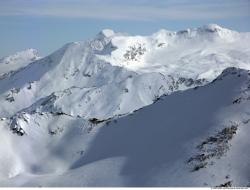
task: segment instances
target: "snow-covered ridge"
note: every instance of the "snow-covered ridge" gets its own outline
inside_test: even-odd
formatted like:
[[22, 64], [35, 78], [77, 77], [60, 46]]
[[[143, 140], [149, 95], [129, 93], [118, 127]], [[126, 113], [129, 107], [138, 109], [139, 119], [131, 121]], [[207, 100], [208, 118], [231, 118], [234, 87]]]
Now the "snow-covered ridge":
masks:
[[23, 51], [18, 52], [12, 55], [4, 57], [0, 59], [1, 63], [10, 64], [12, 64], [16, 62], [14, 61], [30, 60], [31, 62], [33, 58], [34, 60], [38, 58], [39, 57], [38, 52], [37, 50], [30, 48], [31, 49], [27, 49]]
[[26, 49], [28, 50], [21, 51], [9, 56], [4, 57], [0, 59], [0, 79], [5, 77], [3, 76], [6, 75], [11, 72], [13, 72], [19, 69], [28, 65], [28, 64], [41, 58], [38, 54], [38, 51], [34, 49]]
[[[199, 130], [199, 126], [205, 126], [212, 131], [217, 127], [221, 132], [209, 136], [221, 139], [221, 135], [226, 133], [221, 126], [225, 118], [237, 121], [237, 132], [241, 130], [240, 125], [248, 122], [247, 107], [249, 103], [249, 84], [250, 56], [250, 33], [241, 33], [223, 28], [217, 25], [212, 24], [198, 28], [188, 29], [176, 32], [162, 30], [149, 36], [132, 36], [107, 29], [100, 32], [92, 39], [82, 42], [69, 43], [44, 58], [38, 58], [35, 50], [28, 50], [10, 57], [2, 59], [1, 69], [8, 65], [4, 75], [0, 79], [0, 134], [1, 138], [0, 147], [0, 167], [0, 184], [17, 183], [21, 182], [17, 178], [41, 180], [41, 184], [51, 184], [46, 180], [41, 179], [40, 174], [47, 179], [47, 174], [56, 178], [55, 182], [61, 184], [68, 180], [57, 180], [78, 175], [72, 183], [81, 184], [77, 180], [83, 171], [90, 171], [90, 181], [94, 181], [98, 184], [122, 184], [128, 180], [118, 175], [122, 170], [124, 160], [131, 159], [140, 165], [133, 157], [134, 153], [140, 153], [139, 157], [145, 156], [145, 150], [138, 145], [136, 150], [123, 147], [127, 142], [122, 137], [127, 135], [137, 144], [136, 136], [144, 133], [135, 126], [135, 134], [131, 126], [135, 125], [132, 120], [136, 114], [152, 108], [152, 115], [157, 121], [157, 115], [163, 114], [163, 118], [169, 117], [167, 121], [163, 133], [170, 137], [169, 128], [176, 125], [178, 129], [189, 130], [188, 126], [183, 127], [181, 122], [183, 118], [192, 126], [197, 122], [196, 129]], [[101, 143], [106, 147], [92, 157], [92, 153], [87, 152], [89, 157], [85, 158], [85, 152], [89, 151], [96, 139], [109, 124], [114, 125], [117, 118], [118, 123], [124, 121], [133, 123], [127, 128], [122, 127], [117, 130], [126, 132], [117, 135], [121, 138], [111, 143], [123, 146], [114, 156], [123, 157], [119, 159], [109, 156], [109, 143]], [[192, 169], [207, 166], [205, 162], [196, 162], [199, 157], [213, 161], [214, 156], [201, 156], [203, 148], [192, 155], [185, 155], [181, 160], [189, 157]], [[112, 166], [110, 172], [118, 179], [114, 183], [95, 171], [100, 162], [101, 167], [109, 168], [109, 163], [116, 163], [116, 171]], [[163, 122], [150, 123], [147, 119], [146, 131], [141, 140], [148, 142], [146, 136], [159, 133], [151, 127], [156, 127]], [[107, 137], [104, 133], [105, 139], [116, 139], [116, 127]], [[187, 179], [188, 184], [202, 185], [193, 181], [196, 174]], [[164, 111], [159, 114], [157, 108], [163, 99], [167, 107], [159, 106]], [[217, 126], [217, 118], [212, 117], [216, 110], [220, 114], [220, 122]], [[202, 121], [215, 121], [216, 125], [206, 125]], [[91, 184], [88, 179], [84, 179], [82, 185], [87, 185]], [[197, 133], [196, 138], [203, 138], [203, 142], [210, 142], [205, 139]], [[124, 184], [131, 185], [136, 185], [133, 180]], [[220, 179], [217, 183], [208, 182], [215, 185], [224, 182]], [[202, 109], [206, 109], [207, 114], [201, 115]], [[151, 181], [152, 184], [165, 184], [161, 181], [156, 183]], [[178, 131], [170, 130], [178, 137]], [[160, 157], [154, 157], [153, 161], [157, 162]], [[232, 114], [236, 108], [239, 115]], [[197, 105], [192, 106], [192, 102], [198, 101]], [[237, 137], [233, 128], [233, 138]], [[146, 118], [138, 117], [141, 122]], [[225, 115], [219, 109], [226, 110]], [[169, 143], [164, 136], [164, 143]], [[225, 119], [227, 125], [232, 123]], [[218, 145], [213, 144], [215, 151]], [[236, 184], [242, 184], [238, 179]], [[196, 108], [191, 112], [190, 107]], [[228, 140], [222, 139], [223, 144]], [[96, 175], [100, 178], [93, 180]], [[35, 174], [37, 178], [31, 177]], [[209, 96], [214, 93], [214, 97]], [[130, 180], [131, 176], [127, 173]], [[109, 162], [112, 157], [113, 161]]]
[[[250, 92], [250, 71], [233, 68], [228, 68], [214, 81], [202, 87], [196, 88], [166, 96], [161, 98], [152, 105], [146, 107], [131, 115], [102, 122], [75, 117], [59, 113], [40, 112], [40, 110], [29, 110], [25, 113], [21, 113], [12, 118], [0, 120], [1, 139], [0, 148], [2, 154], [0, 170], [0, 185], [5, 186], [66, 186], [70, 185], [75, 186], [154, 186], [215, 186], [230, 182], [231, 185], [244, 186], [248, 185], [248, 179], [245, 173], [249, 168], [240, 163], [249, 163], [248, 153], [243, 156], [236, 155], [249, 146], [248, 136], [249, 128], [250, 117], [248, 112]], [[198, 149], [196, 145], [209, 146], [207, 141], [213, 139], [210, 149]], [[102, 171], [109, 167], [109, 175]], [[42, 102], [49, 102], [52, 98]], [[223, 144], [217, 144], [220, 140]]]
[[[1, 107], [0, 114], [5, 117], [9, 117], [19, 111], [31, 106], [41, 99], [45, 98], [54, 93], [72, 89], [71, 95], [61, 95], [54, 104], [56, 110], [64, 110], [70, 115], [80, 115], [84, 117], [97, 117], [102, 118], [114, 115], [124, 114], [144, 106], [152, 103], [156, 97], [179, 90], [184, 90], [195, 85], [202, 85], [216, 78], [225, 68], [234, 66], [245, 69], [250, 69], [250, 60], [249, 33], [240, 33], [226, 29], [213, 24], [197, 28], [184, 30], [186, 31], [173, 32], [162, 30], [150, 36], [130, 36], [126, 34], [118, 33], [108, 29], [102, 31], [94, 38], [84, 42], [76, 42], [67, 44], [50, 55], [34, 62], [23, 68], [18, 70], [10, 76], [0, 80], [0, 94], [2, 94], [0, 98]], [[36, 55], [36, 51], [30, 50], [25, 53], [26, 57], [33, 57], [27, 55]], [[127, 104], [132, 100], [134, 104]], [[182, 80], [187, 81], [180, 85]], [[196, 84], [195, 81], [203, 81]], [[27, 98], [23, 102], [23, 96]], [[99, 102], [96, 106], [95, 102]]]
[[[101, 55], [98, 57], [114, 65], [120, 66], [139, 73], [156, 71], [166, 74], [182, 73], [187, 77], [191, 77], [201, 78], [205, 75], [207, 77], [213, 78], [217, 77], [224, 68], [237, 65], [237, 67], [249, 69], [249, 49], [250, 33], [241, 33], [224, 28], [214, 24], [210, 24], [199, 28], [188, 29], [176, 32], [162, 30], [150, 36], [132, 36], [117, 34], [118, 35], [113, 34], [105, 39], [109, 41], [108, 45], [104, 51], [111, 53], [107, 54]], [[109, 49], [113, 46], [112, 51]], [[196, 75], [197, 71], [200, 73]]]

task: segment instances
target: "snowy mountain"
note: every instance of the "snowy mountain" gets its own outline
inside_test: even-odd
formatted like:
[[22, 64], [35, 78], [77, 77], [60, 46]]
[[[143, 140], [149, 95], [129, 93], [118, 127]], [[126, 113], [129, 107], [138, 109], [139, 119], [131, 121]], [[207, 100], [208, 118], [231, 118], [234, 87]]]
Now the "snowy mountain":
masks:
[[6, 75], [9, 75], [15, 71], [21, 68], [26, 66], [30, 63], [40, 58], [38, 54], [37, 50], [33, 49], [29, 49], [22, 51], [10, 56], [2, 57], [4, 58], [0, 59], [0, 79], [5, 78]]
[[213, 23], [202, 27], [175, 32], [162, 30], [150, 36], [131, 36], [105, 29], [88, 41], [69, 43], [45, 58], [38, 58], [36, 51], [28, 50], [0, 60], [0, 69], [3, 74], [0, 80], [0, 139], [0, 186], [215, 186], [220, 185], [243, 186], [249, 185], [249, 154], [246, 150], [250, 142], [247, 137], [250, 117], [249, 106], [250, 90], [250, 33], [241, 33], [223, 28]]

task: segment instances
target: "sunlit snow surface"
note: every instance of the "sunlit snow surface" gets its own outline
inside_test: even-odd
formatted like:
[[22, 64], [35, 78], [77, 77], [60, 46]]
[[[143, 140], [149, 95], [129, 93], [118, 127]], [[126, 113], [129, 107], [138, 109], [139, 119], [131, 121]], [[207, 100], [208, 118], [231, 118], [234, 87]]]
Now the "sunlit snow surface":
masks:
[[[235, 186], [249, 186], [249, 161], [250, 153], [248, 149], [250, 142], [248, 138], [250, 123], [250, 46], [250, 34], [232, 31], [213, 24], [202, 27], [175, 32], [162, 30], [150, 36], [132, 36], [103, 29], [94, 39], [83, 42], [76, 42], [67, 44], [47, 57], [39, 58], [35, 50], [29, 50], [1, 59], [0, 98], [0, 186], [214, 186], [228, 184]], [[216, 134], [226, 134], [218, 140]], [[197, 148], [201, 143], [203, 148]]]

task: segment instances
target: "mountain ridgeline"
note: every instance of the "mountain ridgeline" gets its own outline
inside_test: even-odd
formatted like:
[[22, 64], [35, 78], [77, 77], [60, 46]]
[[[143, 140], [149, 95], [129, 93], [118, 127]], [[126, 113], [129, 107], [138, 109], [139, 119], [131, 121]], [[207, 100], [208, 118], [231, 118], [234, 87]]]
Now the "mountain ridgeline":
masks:
[[214, 24], [175, 32], [161, 30], [149, 36], [132, 36], [107, 29], [103, 30], [92, 39], [81, 42], [68, 43], [58, 50], [45, 57], [40, 57], [35, 49], [29, 49], [0, 59], [0, 162], [0, 186], [211, 186], [249, 186], [250, 156], [249, 148], [250, 120], [250, 33], [241, 33], [224, 28]]

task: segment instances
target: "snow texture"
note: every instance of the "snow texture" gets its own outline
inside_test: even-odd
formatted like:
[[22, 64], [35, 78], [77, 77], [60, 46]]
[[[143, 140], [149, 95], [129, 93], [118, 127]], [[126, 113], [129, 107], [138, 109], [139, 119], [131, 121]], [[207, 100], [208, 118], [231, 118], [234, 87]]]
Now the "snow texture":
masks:
[[106, 29], [97, 34], [95, 38], [82, 42], [73, 42], [66, 45], [44, 58], [38, 57], [36, 50], [31, 49], [0, 59], [0, 186], [222, 186], [249, 186], [250, 155], [248, 135], [250, 131], [250, 33], [241, 33], [223, 28], [215, 24], [211, 24], [198, 28], [188, 29], [176, 32], [162, 30], [149, 36], [131, 36]]

